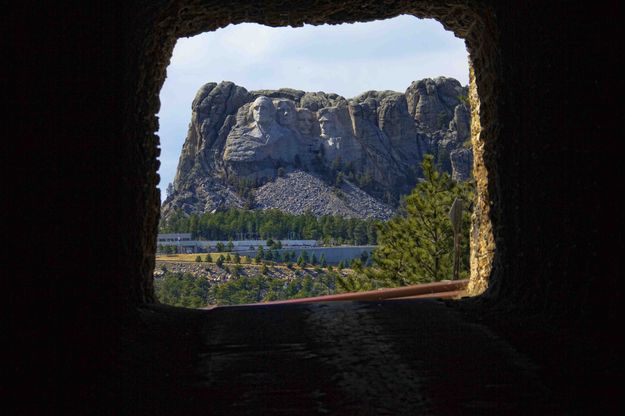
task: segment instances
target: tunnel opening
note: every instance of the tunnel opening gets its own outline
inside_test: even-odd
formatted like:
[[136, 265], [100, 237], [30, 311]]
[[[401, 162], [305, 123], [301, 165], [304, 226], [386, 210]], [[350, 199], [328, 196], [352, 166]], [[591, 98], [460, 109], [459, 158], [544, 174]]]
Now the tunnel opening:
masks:
[[[486, 76], [476, 77], [475, 66], [479, 67], [484, 64], [485, 55], [488, 49], [482, 46], [489, 43], [481, 43], [479, 48], [473, 47], [477, 40], [490, 35], [478, 29], [485, 23], [482, 18], [477, 19], [476, 14], [467, 9], [450, 8], [447, 13], [429, 14], [415, 12], [411, 13], [419, 18], [432, 17], [448, 24], [442, 23], [446, 29], [452, 30], [455, 35], [464, 39], [469, 56], [469, 87], [468, 98], [471, 109], [471, 121], [470, 136], [474, 151], [474, 173], [477, 186], [477, 196], [472, 221], [472, 228], [470, 234], [471, 245], [470, 260], [470, 279], [466, 293], [471, 296], [480, 294], [486, 290], [494, 254], [494, 238], [490, 221], [489, 186], [487, 171], [484, 161], [484, 154], [485, 148], [487, 157], [489, 146], [484, 146], [490, 139], [495, 137], [495, 124], [486, 109], [495, 107], [481, 103], [478, 91], [479, 82], [486, 84], [486, 79], [493, 81], [496, 77], [488, 72]], [[492, 85], [484, 85], [490, 93], [489, 99], [494, 100], [496, 90], [492, 89]], [[287, 22], [291, 26], [300, 26], [308, 22], [303, 20], [301, 23]], [[198, 26], [198, 31], [210, 30], [210, 27]], [[492, 71], [497, 65], [487, 65], [488, 71]], [[171, 54], [173, 48], [162, 52]], [[331, 23], [343, 23], [342, 19]], [[474, 55], [478, 56], [477, 63]], [[177, 37], [172, 40], [176, 42]]]
[[[229, 292], [222, 284], [247, 293], [245, 304], [396, 286], [394, 277], [403, 274], [400, 286], [468, 277], [468, 219], [473, 198], [469, 197], [472, 170], [467, 57], [465, 43], [432, 19], [421, 21], [407, 15], [392, 19], [354, 25], [290, 28], [273, 28], [257, 25], [238, 25], [177, 42], [161, 96], [160, 120], [162, 200], [160, 234], [157, 249], [156, 292], [164, 303], [186, 305], [199, 303], [194, 287], [204, 287], [208, 278], [208, 302], [231, 302], [213, 294]], [[409, 272], [407, 267], [383, 279], [371, 269], [377, 227], [400, 211], [398, 197], [406, 196], [421, 180], [417, 175], [426, 154], [432, 154], [435, 170], [447, 172], [460, 186], [445, 185], [442, 179], [429, 182], [443, 191], [466, 196], [464, 222], [461, 228], [460, 277], [452, 273], [451, 229], [441, 233], [430, 251], [445, 254], [422, 254], [420, 272]], [[268, 164], [263, 146], [255, 151], [252, 171], [241, 170], [226, 154], [253, 143], [238, 134], [256, 124], [248, 115], [247, 102], [260, 95], [269, 97], [277, 113], [276, 131], [284, 133], [284, 141], [270, 148]], [[443, 223], [419, 222], [432, 231], [443, 226], [453, 199], [437, 201]], [[295, 209], [276, 200], [276, 186], [289, 189], [288, 195], [298, 194]], [[429, 242], [429, 233], [421, 233], [412, 251]], [[418, 201], [433, 204], [436, 193], [429, 193]], [[233, 47], [239, 47], [241, 56], [233, 57]], [[307, 195], [312, 184], [318, 195]], [[265, 243], [279, 240], [277, 249]], [[190, 102], [193, 114], [187, 128]], [[316, 221], [306, 215], [312, 208]], [[280, 211], [280, 216], [270, 214], [272, 208]], [[294, 164], [290, 152], [296, 151]], [[301, 116], [309, 117], [303, 125]], [[259, 208], [270, 212], [258, 214]]]

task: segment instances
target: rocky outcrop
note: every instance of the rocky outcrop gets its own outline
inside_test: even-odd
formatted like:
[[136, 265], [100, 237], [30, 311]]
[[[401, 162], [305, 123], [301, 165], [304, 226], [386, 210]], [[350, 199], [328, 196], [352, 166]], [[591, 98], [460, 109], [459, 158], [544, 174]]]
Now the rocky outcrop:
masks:
[[452, 179], [459, 181], [465, 181], [471, 178], [471, 175], [473, 163], [473, 155], [470, 149], [464, 148], [454, 149], [450, 154], [450, 157], [452, 169]]
[[322, 179], [310, 173], [302, 171], [296, 171], [274, 181], [270, 181], [263, 185], [255, 191], [254, 195], [257, 208], [262, 209], [274, 208], [292, 214], [303, 214], [309, 212], [317, 216], [326, 215], [338, 215], [355, 218], [375, 218], [385, 220], [389, 219], [394, 212], [394, 208], [381, 202], [350, 182], [345, 180], [340, 184], [332, 186]]
[[388, 218], [401, 195], [408, 193], [418, 180], [420, 163], [425, 153], [433, 154], [439, 165], [459, 178], [469, 179], [471, 170], [471, 151], [462, 147], [469, 138], [470, 114], [466, 101], [467, 89], [454, 79], [441, 77], [413, 82], [405, 93], [390, 91], [369, 91], [349, 100], [336, 94], [288, 89], [251, 91], [230, 82], [208, 83], [200, 88], [192, 104], [192, 115], [186, 140], [182, 150], [172, 193], [164, 201], [162, 213], [166, 217], [179, 208], [187, 213], [204, 212], [233, 207], [261, 209], [276, 208], [295, 213], [308, 211], [318, 214], [339, 214], [351, 217], [367, 217]]

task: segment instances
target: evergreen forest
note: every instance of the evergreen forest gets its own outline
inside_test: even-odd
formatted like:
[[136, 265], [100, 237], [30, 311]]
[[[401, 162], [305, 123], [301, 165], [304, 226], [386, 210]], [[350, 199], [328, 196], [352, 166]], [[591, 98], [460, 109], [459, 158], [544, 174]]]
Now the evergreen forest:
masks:
[[193, 239], [210, 240], [280, 239], [292, 239], [315, 240], [321, 241], [325, 245], [343, 244], [366, 245], [377, 245], [377, 230], [382, 221], [371, 219], [344, 218], [339, 216], [326, 216], [316, 217], [311, 214], [293, 215], [274, 209], [261, 211], [234, 209], [229, 209], [223, 212], [186, 215], [180, 210], [159, 226], [159, 233], [191, 233]]

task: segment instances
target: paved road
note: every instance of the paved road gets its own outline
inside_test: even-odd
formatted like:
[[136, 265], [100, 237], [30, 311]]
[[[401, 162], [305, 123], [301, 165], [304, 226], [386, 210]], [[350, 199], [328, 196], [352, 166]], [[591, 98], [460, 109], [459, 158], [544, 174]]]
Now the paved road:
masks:
[[142, 325], [125, 335], [124, 356], [126, 361], [120, 364], [114, 387], [108, 390], [107, 403], [115, 405], [120, 413], [136, 414], [279, 415], [333, 414], [344, 415], [391, 415], [552, 414], [564, 413], [538, 371], [536, 364], [486, 327], [472, 322], [439, 300], [358, 302], [218, 308], [210, 311], [189, 311], [160, 307], [147, 307], [142, 310]]

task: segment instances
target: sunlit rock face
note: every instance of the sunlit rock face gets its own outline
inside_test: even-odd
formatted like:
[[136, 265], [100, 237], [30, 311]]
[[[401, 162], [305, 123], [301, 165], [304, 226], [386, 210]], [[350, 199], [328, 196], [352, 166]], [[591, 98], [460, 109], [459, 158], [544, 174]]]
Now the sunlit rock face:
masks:
[[299, 134], [296, 130], [296, 114], [294, 104], [290, 101], [282, 100], [278, 103], [280, 112], [276, 107], [271, 99], [265, 96], [260, 96], [253, 101], [250, 106], [243, 106], [239, 111], [248, 114], [241, 114], [238, 118], [244, 123], [238, 123], [228, 134], [223, 155], [223, 160], [228, 174], [241, 178], [252, 179], [265, 179], [274, 177], [276, 169], [281, 166], [292, 165], [299, 150]]
[[[186, 140], [181, 153], [173, 191], [162, 206], [165, 218], [176, 209], [181, 209], [187, 213], [212, 211], [232, 207], [265, 209], [275, 207], [288, 211], [275, 186], [264, 186], [286, 177], [296, 194], [290, 196], [303, 203], [297, 203], [297, 212], [309, 210], [317, 214], [353, 212], [352, 216], [387, 218], [397, 205], [400, 196], [408, 193], [419, 180], [419, 165], [425, 153], [433, 154], [441, 167], [450, 172], [457, 167], [456, 178], [469, 179], [471, 170], [471, 150], [451, 154], [464, 146], [469, 138], [470, 114], [466, 98], [468, 89], [453, 79], [441, 77], [413, 82], [405, 93], [390, 91], [369, 91], [351, 99], [325, 92], [307, 92], [290, 89], [249, 91], [230, 82], [208, 83], [200, 88], [192, 105], [192, 116]], [[319, 206], [311, 196], [296, 193], [314, 189], [337, 194], [355, 187], [363, 191], [349, 194], [357, 196], [341, 202], [341, 207]], [[276, 189], [275, 202], [268, 190]], [[257, 198], [263, 186], [262, 204]], [[357, 198], [372, 199], [366, 204]], [[292, 181], [309, 181], [301, 184]]]

